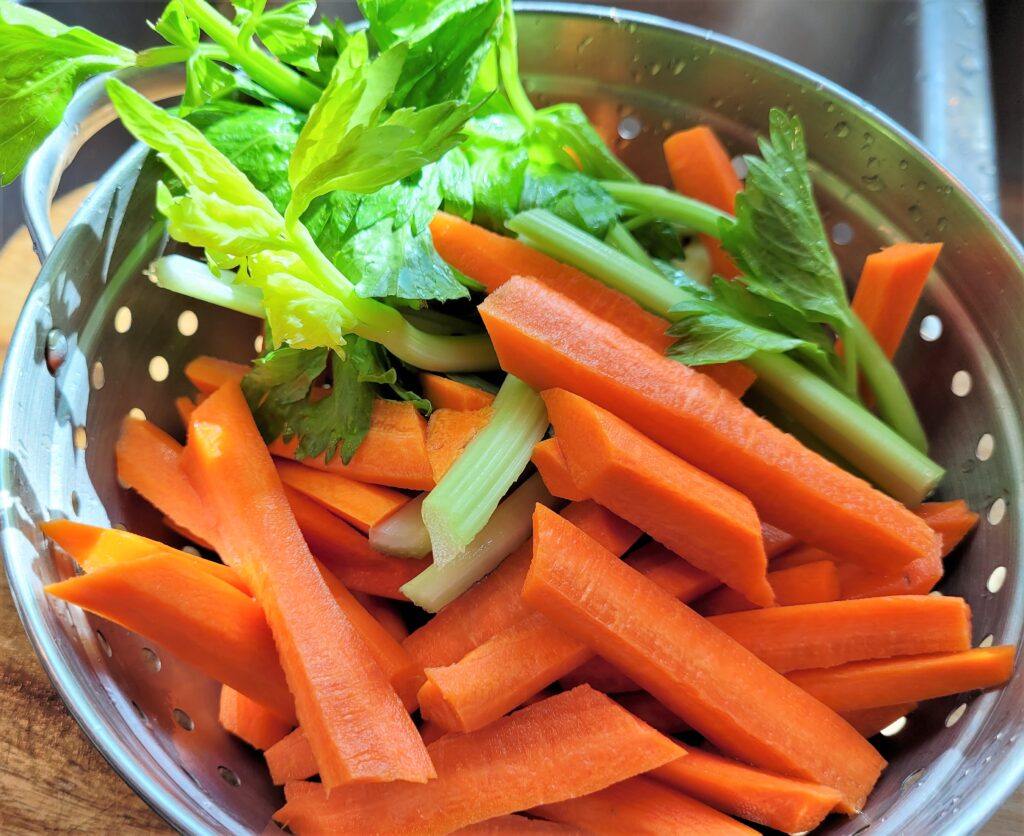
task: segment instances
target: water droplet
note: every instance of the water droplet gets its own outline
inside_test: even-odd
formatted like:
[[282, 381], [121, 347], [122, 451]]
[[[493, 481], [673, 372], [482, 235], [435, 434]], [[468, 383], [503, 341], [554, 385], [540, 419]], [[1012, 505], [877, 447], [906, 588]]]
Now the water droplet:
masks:
[[885, 186], [879, 175], [864, 175], [860, 178], [862, 183], [868, 191], [877, 192], [884, 190]]
[[577, 46], [577, 54], [582, 54], [586, 49], [593, 41], [594, 39], [592, 35], [587, 35], [581, 40]]
[[829, 100], [825, 105], [825, 109], [826, 113], [833, 113], [836, 109], [835, 104]]
[[836, 123], [833, 130], [835, 134], [838, 138], [846, 138], [849, 134], [850, 130], [848, 125], [844, 120]]
[[636, 32], [639, 26], [634, 22], [631, 21], [626, 24], [625, 29], [628, 33], [632, 34]]
[[724, 98], [720, 97], [716, 97], [710, 101], [711, 107], [716, 110], [721, 109], [724, 103]]
[[867, 160], [866, 167], [870, 169], [879, 167], [880, 163], [877, 157], [872, 156]]
[[917, 182], [917, 190], [920, 191], [925, 191], [927, 187], [927, 184], [922, 180]]
[[633, 115], [629, 115], [624, 117], [619, 123], [617, 130], [618, 136], [624, 140], [634, 140], [641, 132], [642, 128], [642, 124], [639, 118]]
[[650, 74], [652, 77], [657, 75], [661, 72], [662, 68], [662, 64], [657, 62], [652, 64], [650, 68]]
[[977, 74], [981, 69], [981, 63], [977, 55], [970, 53], [965, 53], [958, 62], [957, 66], [963, 74], [968, 76]]
[[55, 375], [67, 358], [68, 350], [68, 344], [67, 339], [63, 333], [57, 329], [50, 329], [46, 335], [45, 342], [44, 353], [46, 365], [51, 374]]
[[940, 233], [945, 231], [948, 225], [948, 219], [944, 216], [938, 218], [936, 223], [937, 229]]
[[687, 61], [680, 59], [675, 62], [672, 68], [672, 74], [676, 76], [680, 75], [687, 66]]
[[901, 170], [907, 170], [909, 164], [906, 159], [901, 159], [898, 165]]
[[667, 118], [662, 120], [660, 127], [666, 133], [672, 131], [673, 124], [670, 119]]
[[922, 211], [920, 206], [917, 202], [908, 207], [908, 212], [911, 218], [915, 222], [919, 222], [922, 218]]
[[874, 136], [869, 132], [864, 132], [863, 137], [863, 141], [862, 150], [866, 150], [872, 146], [874, 142]]

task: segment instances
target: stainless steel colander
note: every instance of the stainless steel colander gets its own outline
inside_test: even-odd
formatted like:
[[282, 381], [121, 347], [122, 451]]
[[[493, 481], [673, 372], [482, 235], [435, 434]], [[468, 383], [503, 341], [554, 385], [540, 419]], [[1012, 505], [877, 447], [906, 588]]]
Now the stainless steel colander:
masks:
[[[44, 668], [79, 723], [116, 770], [173, 826], [188, 833], [262, 832], [281, 801], [258, 755], [223, 732], [216, 721], [217, 685], [124, 629], [45, 597], [42, 586], [74, 572], [38, 532], [37, 522], [57, 516], [122, 526], [178, 544], [181, 538], [163, 528], [157, 513], [117, 485], [113, 449], [122, 416], [136, 409], [165, 428], [174, 429], [173, 396], [189, 391], [182, 369], [201, 352], [245, 361], [254, 354], [255, 321], [159, 290], [141, 272], [165, 242], [153, 209], [155, 170], [143, 149], [134, 149], [107, 173], [55, 245], [48, 230], [47, 206], [61, 172], [82, 141], [112, 117], [99, 84], [90, 84], [24, 174], [26, 214], [44, 264], [15, 331], [0, 388], [0, 540], [14, 600]], [[556, 4], [528, 4], [520, 16], [523, 70], [531, 93], [540, 101], [578, 100], [625, 159], [648, 181], [667, 181], [659, 145], [670, 131], [701, 121], [711, 124], [736, 154], [751, 150], [773, 104], [789, 108], [804, 121], [823, 213], [845, 273], [853, 277], [867, 254], [896, 239], [948, 242], [897, 361], [927, 426], [934, 456], [949, 469], [939, 496], [964, 498], [982, 513], [981, 525], [951, 564], [941, 590], [967, 598], [974, 611], [974, 643], [1021, 644], [1024, 615], [1021, 496], [1024, 471], [1024, 254], [1012, 235], [906, 133], [868, 105], [824, 80], [775, 57], [713, 34], [652, 17]], [[905, 729], [880, 744], [890, 764], [863, 815], [825, 827], [833, 833], [968, 833], [978, 828], [1024, 778], [1024, 676], [1019, 672], [1002, 691], [933, 701], [910, 717]], [[180, 79], [166, 72], [130, 77], [152, 99], [180, 91]]]

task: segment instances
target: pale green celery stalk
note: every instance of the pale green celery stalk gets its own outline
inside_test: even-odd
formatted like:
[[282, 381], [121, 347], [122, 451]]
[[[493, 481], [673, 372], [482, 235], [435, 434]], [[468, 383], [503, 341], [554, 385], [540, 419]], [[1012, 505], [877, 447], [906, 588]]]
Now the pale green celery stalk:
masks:
[[421, 512], [422, 504], [428, 494], [424, 493], [412, 499], [388, 517], [370, 528], [369, 537], [370, 546], [381, 553], [404, 558], [424, 558], [431, 552], [430, 536], [422, 520]]
[[657, 273], [658, 268], [643, 247], [622, 223], [614, 223], [606, 236], [606, 242], [611, 246], [637, 263]]
[[845, 346], [853, 346], [859, 357], [859, 367], [876, 397], [882, 418], [904, 438], [920, 451], [927, 452], [927, 436], [905, 388], [896, 371], [877, 342], [858, 316], [854, 312], [853, 321]]
[[734, 223], [732, 216], [698, 200], [686, 197], [661, 187], [647, 184], [605, 180], [599, 183], [618, 203], [644, 214], [675, 223], [690, 229], [716, 238], [720, 237], [720, 222]]
[[230, 57], [225, 49], [213, 44], [201, 43], [194, 48], [166, 45], [149, 48], [142, 51], [136, 56], [136, 65], [140, 67], [154, 67], [186, 62], [189, 58], [196, 54], [201, 55], [216, 61], [227, 62]]
[[549, 423], [543, 401], [537, 393], [519, 379], [508, 374], [494, 402], [491, 419], [469, 444], [423, 503], [423, 520], [430, 534], [435, 565], [444, 566], [457, 558], [485, 526], [501, 499], [527, 466], [534, 446], [543, 438]]
[[284, 102], [301, 110], [309, 110], [319, 99], [322, 92], [319, 87], [260, 48], [249, 38], [241, 38], [239, 29], [219, 13], [205, 0], [180, 0], [187, 13], [210, 38], [223, 48], [232, 62], [245, 71], [251, 79]]
[[[764, 394], [779, 404], [784, 397], [794, 414], [812, 431], [889, 493], [909, 504], [920, 502], [934, 487], [943, 474], [942, 469], [875, 416], [798, 363], [783, 355], [757, 353], [745, 361], [758, 375]], [[686, 290], [667, 282], [661, 274], [652, 272], [595, 238], [544, 210], [530, 210], [514, 217], [507, 226], [550, 256], [574, 266], [627, 295], [652, 312], [672, 322], [678, 318], [670, 309], [688, 297]]]
[[250, 286], [229, 283], [214, 276], [206, 264], [178, 255], [160, 257], [149, 268], [159, 287], [254, 317], [263, 317], [264, 312], [262, 294], [259, 289]]
[[[324, 285], [325, 292], [344, 293], [344, 300], [360, 320], [353, 332], [381, 344], [393, 354], [406, 362], [428, 371], [457, 372], [489, 371], [498, 368], [497, 358], [487, 335], [449, 336], [430, 334], [419, 330], [405, 319], [396, 309], [375, 300], [360, 297], [342, 276], [342, 284]], [[150, 267], [160, 287], [256, 317], [264, 317], [262, 295], [256, 287], [232, 283], [233, 274], [225, 270], [219, 280], [205, 263], [175, 255], [160, 258]], [[328, 260], [331, 272], [326, 275], [340, 275]], [[316, 263], [327, 260], [321, 254]], [[320, 254], [314, 243], [311, 248]]]
[[892, 496], [910, 507], [920, 504], [941, 480], [944, 470], [886, 425], [823, 380], [812, 374], [786, 355], [762, 353], [753, 354], [745, 363], [759, 376], [755, 385], [760, 393], [787, 411], [867, 477]]
[[557, 502], [546, 489], [539, 475], [534, 474], [502, 501], [484, 528], [455, 560], [440, 567], [436, 562], [403, 586], [401, 590], [411, 601], [429, 612], [437, 612], [498, 566], [503, 560], [531, 536], [533, 511], [538, 503], [551, 507]]

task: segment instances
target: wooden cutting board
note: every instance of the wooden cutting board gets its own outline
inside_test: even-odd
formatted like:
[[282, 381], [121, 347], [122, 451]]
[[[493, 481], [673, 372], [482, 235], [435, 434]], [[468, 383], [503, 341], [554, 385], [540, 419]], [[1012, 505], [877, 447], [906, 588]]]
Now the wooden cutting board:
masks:
[[[75, 723], [41, 669], [12, 604], [5, 576], [0, 573], [0, 752], [0, 833], [54, 833], [58, 832], [136, 834], [166, 833], [171, 831], [111, 769]], [[21, 306], [39, 269], [26, 229], [21, 229], [0, 252], [0, 359], [2, 363]], [[981, 832], [986, 836], [1022, 836], [1024, 832], [1024, 790], [1020, 790]], [[89, 187], [84, 187], [57, 201], [53, 214], [54, 230], [62, 229]]]

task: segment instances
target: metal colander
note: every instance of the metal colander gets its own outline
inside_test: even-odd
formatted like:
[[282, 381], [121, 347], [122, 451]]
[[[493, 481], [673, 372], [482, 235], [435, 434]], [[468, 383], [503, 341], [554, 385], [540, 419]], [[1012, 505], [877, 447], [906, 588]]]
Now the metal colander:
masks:
[[[45, 262], [16, 329], [0, 389], [0, 534], [13, 597], [41, 661], [75, 718], [116, 770], [168, 823], [185, 832], [262, 832], [282, 799], [266, 775], [260, 756], [223, 732], [216, 719], [218, 685], [131, 633], [45, 596], [43, 585], [72, 574], [75, 568], [38, 533], [37, 522], [58, 516], [115, 525], [181, 544], [149, 506], [117, 485], [113, 449], [122, 417], [135, 409], [168, 430], [177, 427], [172, 397], [190, 391], [182, 369], [196, 355], [207, 353], [243, 361], [254, 355], [255, 321], [159, 290], [141, 272], [165, 242], [152, 206], [156, 168], [137, 147], [108, 172], [54, 246], [46, 218], [49, 201], [61, 172], [81, 143], [112, 116], [98, 83], [79, 94], [64, 124], [33, 160], [24, 177], [26, 215]], [[934, 457], [949, 469], [939, 497], [963, 497], [983, 514], [980, 526], [949, 565], [942, 592], [965, 597], [973, 607], [975, 644], [1020, 644], [1024, 609], [1020, 503], [1024, 465], [1020, 416], [1024, 403], [1024, 253], [1005, 228], [906, 133], [862, 101], [785, 61], [705, 31], [645, 16], [553, 4], [529, 4], [520, 15], [523, 70], [529, 89], [538, 101], [580, 101], [609, 141], [646, 180], [667, 182], [659, 144], [673, 130], [701, 121], [711, 124], [735, 154], [752, 150], [773, 105], [791, 108], [804, 121], [821, 205], [845, 275], [856, 275], [866, 255], [895, 240], [948, 242], [897, 361], [929, 432]], [[997, 692], [930, 701], [880, 746], [890, 764], [863, 815], [826, 826], [827, 833], [967, 833], [977, 829], [1024, 777], [1024, 679], [1019, 669], [1012, 682]], [[130, 78], [153, 99], [180, 91], [180, 79], [165, 72]]]

